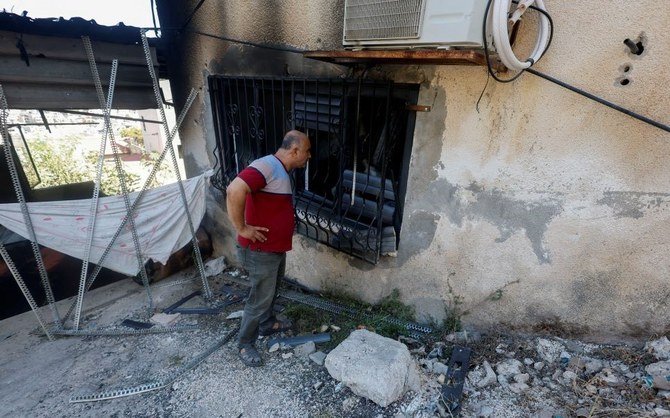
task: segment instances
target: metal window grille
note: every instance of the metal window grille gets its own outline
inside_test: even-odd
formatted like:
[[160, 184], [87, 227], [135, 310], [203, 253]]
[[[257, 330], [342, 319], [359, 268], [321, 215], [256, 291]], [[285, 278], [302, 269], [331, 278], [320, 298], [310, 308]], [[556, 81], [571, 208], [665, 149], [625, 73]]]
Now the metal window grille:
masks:
[[407, 139], [411, 140], [413, 120], [405, 109], [407, 99], [393, 96], [394, 83], [336, 79], [332, 80], [259, 78], [211, 76], [209, 84], [217, 141], [215, 152], [218, 166], [213, 185], [222, 190], [236, 177], [237, 173], [256, 159], [275, 152], [280, 146], [285, 132], [296, 128], [308, 134], [312, 143], [312, 157], [307, 166], [292, 173], [294, 184], [294, 198], [297, 232], [354, 256], [376, 264], [381, 255], [394, 253], [398, 243], [408, 157]]

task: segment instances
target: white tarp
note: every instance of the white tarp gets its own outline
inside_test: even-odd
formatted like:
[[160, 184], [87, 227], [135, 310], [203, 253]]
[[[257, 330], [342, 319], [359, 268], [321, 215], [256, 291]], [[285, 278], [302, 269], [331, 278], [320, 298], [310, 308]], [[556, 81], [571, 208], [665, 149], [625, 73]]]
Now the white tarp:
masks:
[[[150, 258], [164, 264], [171, 254], [188, 243], [192, 238], [188, 224], [188, 220], [179, 193], [178, 184], [174, 183], [146, 191], [135, 211], [134, 219], [143, 258], [142, 265]], [[91, 204], [91, 199], [27, 203], [37, 239], [39, 244], [83, 260], [85, 255]], [[97, 264], [127, 212], [122, 195], [99, 198], [97, 217], [89, 262]], [[129, 224], [127, 223], [102, 264], [109, 269], [128, 275], [136, 275], [139, 271], [135, 249]], [[184, 181], [183, 185], [185, 190], [190, 213], [196, 230], [204, 216], [206, 188], [211, 171]], [[28, 239], [29, 233], [18, 203], [0, 204], [0, 225]], [[138, 192], [129, 194], [131, 206], [138, 194]]]

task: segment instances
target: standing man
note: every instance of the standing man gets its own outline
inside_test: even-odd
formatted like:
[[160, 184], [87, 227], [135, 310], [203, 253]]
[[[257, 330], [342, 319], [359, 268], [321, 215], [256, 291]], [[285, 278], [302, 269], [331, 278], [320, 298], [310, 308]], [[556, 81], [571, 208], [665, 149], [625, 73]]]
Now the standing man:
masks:
[[310, 157], [310, 139], [303, 133], [295, 129], [286, 133], [281, 146], [274, 155], [268, 155], [254, 161], [233, 180], [226, 190], [227, 195], [226, 199], [228, 215], [238, 234], [239, 252], [240, 260], [248, 272], [251, 285], [249, 296], [245, 306], [238, 339], [239, 357], [246, 366], [260, 366], [263, 362], [255, 346], [259, 334], [263, 336], [290, 329], [292, 323], [279, 321], [273, 314], [273, 307], [279, 280], [284, 276], [286, 252], [292, 249], [292, 237], [294, 229], [294, 210], [292, 200], [292, 190], [289, 172], [295, 168], [304, 167]]

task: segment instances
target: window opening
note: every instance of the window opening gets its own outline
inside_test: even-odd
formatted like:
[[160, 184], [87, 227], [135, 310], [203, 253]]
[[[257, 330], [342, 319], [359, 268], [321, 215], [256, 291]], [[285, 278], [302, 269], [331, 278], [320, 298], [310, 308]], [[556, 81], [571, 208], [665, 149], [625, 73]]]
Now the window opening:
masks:
[[272, 78], [256, 78], [211, 76], [209, 83], [217, 143], [214, 153], [217, 161], [217, 172], [213, 179], [215, 187], [224, 190], [240, 171], [255, 159], [275, 152], [280, 145], [286, 130], [297, 129], [307, 133], [312, 143], [312, 157], [307, 166], [293, 172], [295, 209], [297, 232], [351, 255], [376, 264], [381, 256], [395, 254], [398, 245], [415, 114], [406, 110], [406, 103], [415, 103], [418, 95], [418, 85], [363, 80]]

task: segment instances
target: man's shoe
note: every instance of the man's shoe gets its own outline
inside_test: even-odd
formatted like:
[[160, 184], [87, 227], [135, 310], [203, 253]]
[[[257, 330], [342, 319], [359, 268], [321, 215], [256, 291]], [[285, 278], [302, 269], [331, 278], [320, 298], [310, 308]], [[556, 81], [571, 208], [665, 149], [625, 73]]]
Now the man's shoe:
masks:
[[293, 324], [289, 321], [283, 321], [276, 319], [259, 326], [259, 334], [262, 336], [268, 336], [276, 333], [281, 332], [287, 331], [291, 329]]

